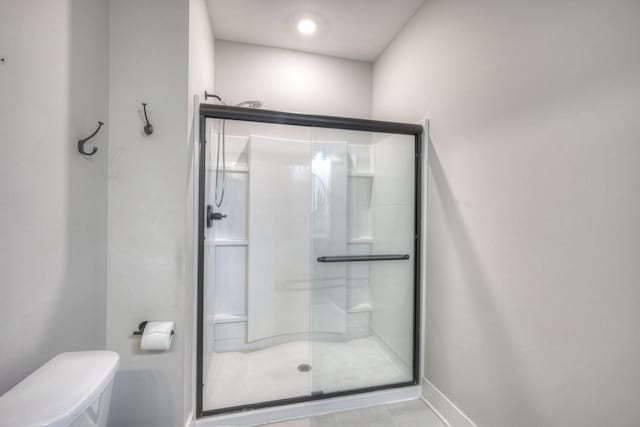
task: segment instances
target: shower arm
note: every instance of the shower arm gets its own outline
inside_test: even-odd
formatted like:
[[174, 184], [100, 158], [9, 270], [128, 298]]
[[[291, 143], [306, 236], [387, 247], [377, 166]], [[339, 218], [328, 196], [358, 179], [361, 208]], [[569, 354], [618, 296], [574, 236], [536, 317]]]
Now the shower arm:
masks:
[[205, 97], [204, 95], [205, 101], [211, 98], [217, 99], [217, 100], [225, 105], [227, 104], [222, 100], [222, 98], [221, 97], [215, 94], [212, 94], [208, 93], [205, 89]]

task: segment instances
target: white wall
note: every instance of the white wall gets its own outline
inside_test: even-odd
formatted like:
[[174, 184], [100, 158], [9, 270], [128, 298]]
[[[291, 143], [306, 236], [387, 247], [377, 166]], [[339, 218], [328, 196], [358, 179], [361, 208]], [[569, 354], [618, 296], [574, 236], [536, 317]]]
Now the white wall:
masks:
[[639, 2], [631, 0], [534, 2], [429, 0], [374, 65], [373, 117], [416, 122], [428, 116], [431, 126], [429, 173], [426, 376], [466, 412], [479, 426], [636, 426], [640, 417], [637, 397], [640, 392], [640, 334], [636, 331], [640, 320], [640, 265], [636, 260], [640, 247], [640, 198], [638, 194], [640, 147], [640, 49]]
[[0, 395], [57, 353], [66, 351], [104, 348], [105, 338], [107, 155], [107, 131], [106, 126], [87, 146], [100, 148], [94, 157], [83, 157], [76, 150], [77, 141], [93, 132], [99, 119], [108, 123], [108, 0], [25, 0], [0, 2], [0, 56], [6, 60], [0, 67], [0, 234], [0, 367]]
[[260, 99], [265, 109], [304, 113], [364, 118], [369, 118], [371, 114], [371, 63], [355, 61], [308, 53], [225, 41], [218, 41], [216, 45], [216, 91], [229, 105], [248, 100]]
[[[114, 384], [110, 421], [111, 426], [172, 427], [184, 425], [185, 398], [185, 360], [190, 354], [187, 348], [192, 342], [192, 332], [185, 317], [193, 302], [189, 299], [193, 264], [190, 251], [192, 243], [188, 228], [189, 212], [191, 150], [188, 143], [188, 122], [189, 0], [112, 0], [110, 19], [110, 102], [109, 229], [107, 329], [107, 347], [121, 354], [121, 367]], [[130, 335], [142, 320], [175, 320], [176, 334], [171, 352], [151, 354], [139, 352], [139, 339]], [[148, 137], [144, 136], [140, 102], [146, 102], [155, 133]]]
[[[216, 43], [215, 39], [209, 18], [206, 0], [190, 0], [189, 21], [189, 115], [190, 119], [194, 112], [194, 96], [204, 98], [204, 91], [213, 92], [215, 81], [215, 49]], [[196, 125], [195, 129], [197, 132], [198, 128]]]

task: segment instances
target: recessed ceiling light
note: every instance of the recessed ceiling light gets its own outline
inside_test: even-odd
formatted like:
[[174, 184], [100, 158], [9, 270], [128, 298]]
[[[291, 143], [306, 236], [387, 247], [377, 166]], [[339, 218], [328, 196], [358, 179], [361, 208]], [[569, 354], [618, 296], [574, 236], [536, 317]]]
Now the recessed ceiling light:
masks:
[[297, 28], [299, 32], [305, 35], [310, 35], [314, 33], [316, 31], [317, 27], [316, 23], [312, 20], [307, 18], [298, 21]]

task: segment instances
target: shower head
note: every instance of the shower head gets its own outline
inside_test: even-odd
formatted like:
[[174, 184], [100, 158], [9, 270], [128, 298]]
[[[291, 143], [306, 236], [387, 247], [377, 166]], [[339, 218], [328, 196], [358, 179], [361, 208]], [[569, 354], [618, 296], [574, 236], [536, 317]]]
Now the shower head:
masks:
[[235, 105], [239, 107], [257, 108], [261, 108], [262, 106], [262, 102], [258, 100], [247, 100], [249, 101], [244, 101], [237, 104]]

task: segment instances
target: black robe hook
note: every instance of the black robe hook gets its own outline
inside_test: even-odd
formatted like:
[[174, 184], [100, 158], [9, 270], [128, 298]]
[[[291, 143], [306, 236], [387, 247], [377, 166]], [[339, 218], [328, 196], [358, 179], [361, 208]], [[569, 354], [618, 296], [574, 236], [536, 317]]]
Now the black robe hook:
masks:
[[146, 108], [147, 103], [142, 103], [146, 123], [143, 129], [146, 136], [147, 135], [148, 136], [152, 134], [154, 130], [153, 127], [149, 121]]
[[78, 142], [78, 150], [81, 154], [89, 156], [93, 155], [98, 151], [97, 147], [93, 147], [92, 151], [90, 152], [85, 151], [84, 148], [85, 143], [91, 139], [98, 133], [100, 129], [104, 124], [104, 123], [100, 121], [99, 120], [97, 129], [89, 136], [87, 138], [81, 139]]

